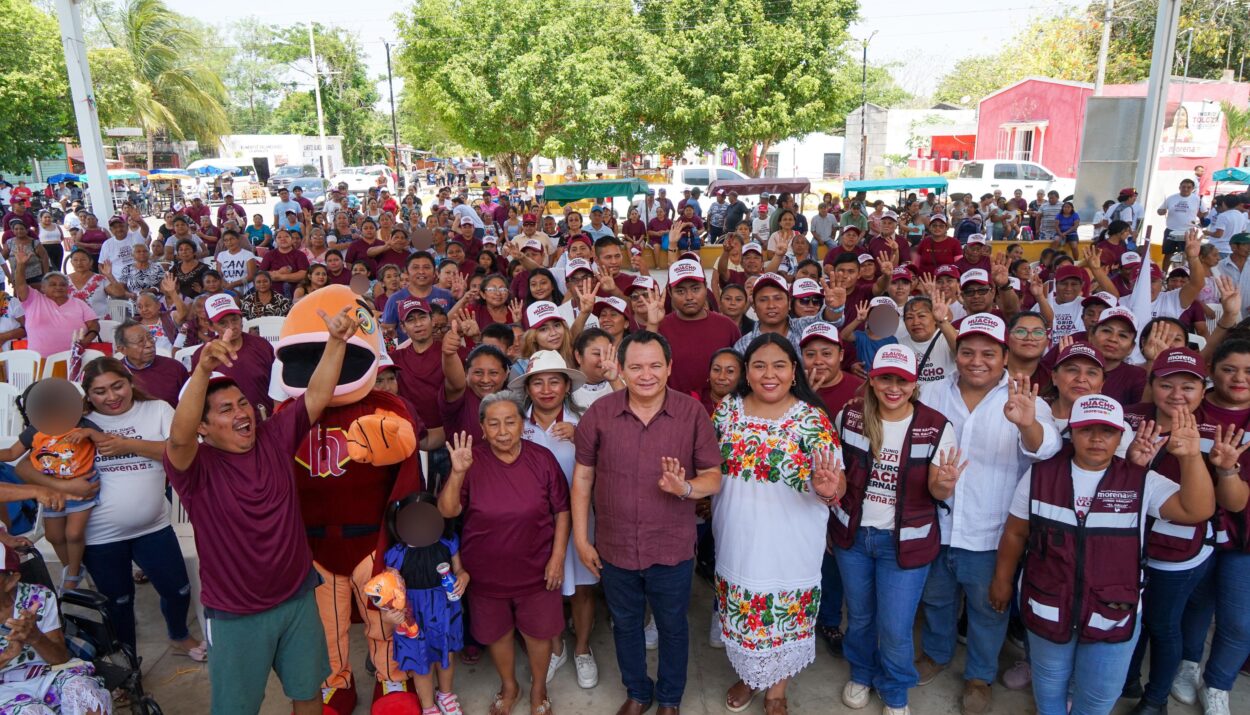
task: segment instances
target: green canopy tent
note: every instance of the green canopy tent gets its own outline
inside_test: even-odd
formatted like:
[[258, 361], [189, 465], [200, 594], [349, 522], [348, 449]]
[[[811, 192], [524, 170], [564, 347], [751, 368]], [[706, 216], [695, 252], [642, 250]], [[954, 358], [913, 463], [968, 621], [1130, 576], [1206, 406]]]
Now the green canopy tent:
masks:
[[587, 199], [591, 200], [606, 197], [623, 197], [629, 199], [648, 190], [648, 185], [645, 180], [634, 178], [626, 178], [564, 183], [547, 186], [543, 197], [544, 201], [561, 205]]
[[922, 177], [850, 181], [845, 182], [843, 188], [843, 194], [879, 191], [907, 191], [919, 189], [931, 189], [941, 193], [946, 193], [949, 183], [946, 178], [938, 176]]

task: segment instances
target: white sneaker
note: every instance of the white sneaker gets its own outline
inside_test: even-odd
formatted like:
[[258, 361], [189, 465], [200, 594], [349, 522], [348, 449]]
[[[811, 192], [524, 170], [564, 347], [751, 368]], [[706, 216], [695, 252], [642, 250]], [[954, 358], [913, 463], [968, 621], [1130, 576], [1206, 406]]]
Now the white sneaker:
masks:
[[852, 681], [848, 681], [842, 692], [842, 702], [848, 707], [852, 709], [862, 709], [869, 703], [871, 687]]
[[717, 649], [723, 649], [724, 647], [721, 619], [715, 611], [712, 615], [708, 641], [710, 647]]
[[644, 629], [645, 646], [647, 650], [654, 650], [658, 649], [659, 636], [657, 627], [653, 615], [648, 621]]
[[586, 689], [592, 688], [596, 686], [598, 682], [598, 669], [593, 655], [593, 651], [583, 655], [574, 655], [575, 668], [579, 687]]
[[558, 669], [564, 665], [568, 660], [568, 650], [566, 644], [562, 641], [561, 643], [563, 652], [557, 656], [553, 651], [550, 660], [545, 682], [550, 683], [553, 679]]
[[910, 715], [911, 713], [909, 706], [905, 706], [901, 708], [894, 708], [887, 705], [883, 707], [882, 715]]
[[1204, 715], [1230, 715], [1229, 702], [1229, 692], [1211, 687], [1204, 687], [1199, 691], [1199, 699], [1202, 705]]
[[1191, 705], [1197, 702], [1200, 679], [1200, 664], [1192, 661], [1182, 661], [1178, 669], [1171, 688], [1171, 696], [1183, 704]]

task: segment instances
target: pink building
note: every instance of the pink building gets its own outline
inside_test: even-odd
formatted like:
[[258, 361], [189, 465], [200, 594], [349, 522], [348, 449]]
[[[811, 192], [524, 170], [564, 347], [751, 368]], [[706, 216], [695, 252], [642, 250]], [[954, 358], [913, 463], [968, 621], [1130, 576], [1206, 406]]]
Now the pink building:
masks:
[[[988, 95], [978, 105], [975, 158], [980, 160], [1007, 159], [1040, 163], [1061, 177], [1074, 178], [1079, 162], [1086, 101], [1093, 93], [1093, 84], [1036, 77], [1022, 80]], [[1211, 172], [1222, 167], [1227, 143], [1219, 102], [1223, 99], [1244, 108], [1250, 99], [1250, 83], [1173, 78], [1169, 91], [1169, 104], [1160, 155], [1160, 170], [1190, 170], [1197, 165], [1206, 165]], [[1105, 85], [1104, 96], [1145, 97], [1147, 85], [1143, 82], [1131, 85]], [[1243, 147], [1233, 151], [1228, 162], [1239, 167], [1250, 153]]]

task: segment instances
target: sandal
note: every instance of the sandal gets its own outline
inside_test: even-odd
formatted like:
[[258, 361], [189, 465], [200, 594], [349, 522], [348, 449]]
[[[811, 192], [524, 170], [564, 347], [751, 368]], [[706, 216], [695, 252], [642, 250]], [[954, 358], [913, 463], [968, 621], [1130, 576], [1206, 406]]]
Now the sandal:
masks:
[[553, 715], [551, 703], [549, 699], [544, 699], [537, 707], [531, 706], [531, 715]]
[[475, 665], [480, 662], [482, 655], [482, 648], [475, 646], [466, 644], [460, 654], [461, 662], [466, 665]]
[[788, 708], [787, 701], [785, 697], [770, 699], [765, 699], [765, 715], [788, 715]]
[[489, 710], [489, 715], [510, 715], [513, 710], [520, 695], [520, 689], [510, 700], [505, 698], [502, 691], [496, 693]]
[[173, 655], [181, 657], [186, 657], [195, 662], [202, 663], [207, 661], [208, 657], [208, 648], [206, 643], [202, 643], [198, 646], [190, 649], [186, 649], [176, 645], [170, 647]]
[[760, 691], [753, 689], [743, 681], [739, 680], [727, 690], [725, 701], [725, 706], [728, 711], [734, 713], [738, 713], [744, 711], [749, 708], [758, 695]]

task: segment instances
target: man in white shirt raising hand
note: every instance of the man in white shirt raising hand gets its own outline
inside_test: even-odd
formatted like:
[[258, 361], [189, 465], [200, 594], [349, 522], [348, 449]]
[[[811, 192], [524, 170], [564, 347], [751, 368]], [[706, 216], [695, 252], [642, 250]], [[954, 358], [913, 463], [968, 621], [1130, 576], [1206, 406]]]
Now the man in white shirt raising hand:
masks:
[[987, 595], [996, 564], [996, 552], [1017, 483], [1032, 462], [1053, 456], [1060, 450], [1061, 438], [1050, 418], [1050, 410], [1026, 376], [1008, 376], [1006, 369], [1006, 324], [1000, 317], [980, 312], [962, 320], [956, 346], [956, 372], [922, 392], [921, 401], [947, 417], [955, 430], [959, 447], [969, 462], [945, 508], [938, 510], [943, 545], [938, 559], [931, 565], [922, 599], [926, 617], [922, 633], [922, 656], [916, 661], [920, 686], [931, 682], [954, 657], [961, 591], [966, 598], [968, 623], [962, 712], [969, 715], [988, 712], [991, 705], [991, 685], [996, 678], [999, 653], [1006, 636], [1008, 616], [991, 608]]

